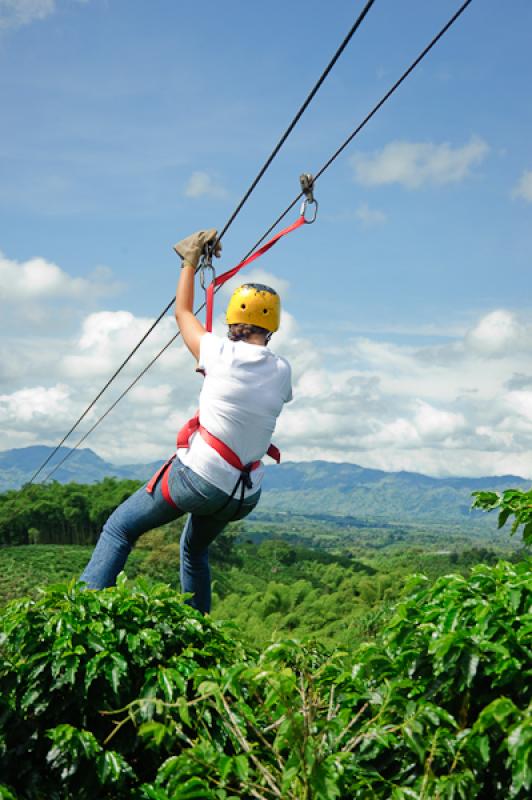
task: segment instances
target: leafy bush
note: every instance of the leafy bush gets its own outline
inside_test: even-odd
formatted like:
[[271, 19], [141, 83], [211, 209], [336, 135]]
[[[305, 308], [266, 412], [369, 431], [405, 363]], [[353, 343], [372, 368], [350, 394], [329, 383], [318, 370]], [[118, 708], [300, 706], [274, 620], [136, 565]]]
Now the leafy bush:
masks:
[[526, 492], [515, 489], [508, 489], [501, 493], [488, 491], [478, 491], [473, 493], [474, 499], [473, 507], [488, 511], [499, 509], [498, 522], [498, 529], [502, 528], [511, 517], [514, 517], [511, 529], [512, 536], [522, 526], [523, 541], [527, 545], [532, 545], [532, 490]]
[[244, 650], [223, 628], [196, 614], [165, 586], [149, 589], [141, 583], [100, 592], [81, 592], [76, 586], [54, 588], [36, 602], [14, 602], [4, 611], [0, 679], [2, 711], [0, 771], [9, 788], [21, 798], [173, 800], [233, 800], [237, 798], [296, 800], [500, 800], [529, 798], [532, 781], [531, 663], [532, 593], [531, 563], [475, 567], [469, 580], [454, 574], [429, 584], [419, 578], [377, 640], [354, 651], [330, 654], [321, 646], [290, 641], [273, 644], [260, 655]]
[[144, 796], [153, 800], [244, 797], [322, 800], [425, 798], [499, 799], [528, 797], [532, 779], [532, 726], [530, 718], [530, 607], [532, 587], [528, 564], [515, 567], [502, 562], [494, 568], [478, 567], [469, 581], [455, 575], [440, 579], [430, 588], [420, 579], [414, 595], [400, 605], [377, 643], [362, 647], [353, 655], [327, 656], [321, 651], [304, 649], [295, 641], [270, 646], [255, 665], [223, 667], [208, 677], [194, 676], [195, 689], [207, 711], [218, 716], [233, 747], [221, 746], [206, 724], [197, 726], [197, 739], [180, 752], [177, 742], [178, 721], [168, 705], [155, 730], [138, 729], [142, 736], [170, 737], [175, 754], [161, 765], [154, 785], [144, 787]]
[[151, 587], [140, 581], [133, 585], [121, 578], [116, 588], [99, 592], [84, 591], [76, 584], [50, 586], [39, 600], [14, 601], [2, 611], [0, 641], [0, 775], [25, 798], [93, 798], [101, 786], [109, 787], [109, 797], [128, 796], [131, 787], [150, 777], [161, 760], [159, 754], [151, 754], [130, 725], [114, 735], [110, 750], [106, 741], [115, 727], [108, 713], [139, 697], [153, 698], [143, 712], [148, 720], [154, 713], [156, 698], [172, 700], [178, 688], [184, 703], [190, 676], [201, 669], [244, 659], [244, 650], [224, 634], [219, 624], [206, 619], [182, 603], [182, 597], [163, 585]]

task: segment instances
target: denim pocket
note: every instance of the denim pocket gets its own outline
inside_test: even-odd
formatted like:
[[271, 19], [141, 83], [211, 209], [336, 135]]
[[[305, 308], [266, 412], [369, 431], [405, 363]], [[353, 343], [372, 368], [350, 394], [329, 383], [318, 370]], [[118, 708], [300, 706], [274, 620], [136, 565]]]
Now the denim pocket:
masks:
[[209, 514], [215, 509], [218, 498], [219, 491], [215, 487], [211, 487], [199, 477], [197, 482], [201, 485], [196, 485], [195, 476], [185, 465], [177, 465], [172, 471], [169, 477], [169, 488], [171, 496], [174, 502], [182, 511], [189, 513]]
[[189, 471], [187, 467], [183, 465], [177, 470], [177, 474], [178, 474], [182, 482], [193, 494], [199, 498], [201, 498], [204, 502], [208, 502], [210, 498], [208, 494], [203, 494], [191, 479], [187, 473]]

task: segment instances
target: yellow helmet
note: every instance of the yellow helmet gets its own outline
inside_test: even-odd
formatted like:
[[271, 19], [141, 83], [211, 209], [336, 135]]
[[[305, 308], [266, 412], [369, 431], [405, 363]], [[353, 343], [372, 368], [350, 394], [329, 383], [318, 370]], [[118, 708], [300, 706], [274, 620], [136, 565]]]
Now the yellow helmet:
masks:
[[280, 297], [272, 288], [262, 284], [249, 283], [241, 286], [233, 292], [226, 311], [226, 321], [228, 325], [241, 323], [253, 325], [263, 328], [273, 333], [278, 330], [280, 322]]

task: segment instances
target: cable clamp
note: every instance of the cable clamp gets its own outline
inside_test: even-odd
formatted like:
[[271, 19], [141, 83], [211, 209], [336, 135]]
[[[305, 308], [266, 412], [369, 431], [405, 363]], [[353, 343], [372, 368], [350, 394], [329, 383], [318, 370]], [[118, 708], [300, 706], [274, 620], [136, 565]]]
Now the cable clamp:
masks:
[[[318, 210], [318, 203], [314, 196], [314, 177], [309, 173], [305, 173], [300, 176], [300, 182], [301, 190], [305, 195], [305, 199], [301, 206], [300, 215], [304, 217], [306, 223], [311, 224], [316, 221]], [[307, 219], [307, 212], [310, 206], [312, 206], [311, 217]]]

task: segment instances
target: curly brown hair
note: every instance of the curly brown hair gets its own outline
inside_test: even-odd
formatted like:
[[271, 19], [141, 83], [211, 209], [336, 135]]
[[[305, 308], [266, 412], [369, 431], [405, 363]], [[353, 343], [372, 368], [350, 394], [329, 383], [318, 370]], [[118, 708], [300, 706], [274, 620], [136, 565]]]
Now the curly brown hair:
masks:
[[228, 337], [231, 341], [246, 341], [254, 334], [262, 334], [268, 342], [271, 335], [267, 329], [255, 325], [244, 323], [229, 324]]

